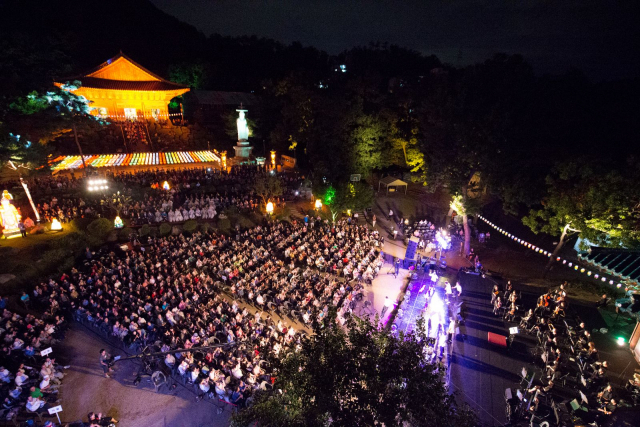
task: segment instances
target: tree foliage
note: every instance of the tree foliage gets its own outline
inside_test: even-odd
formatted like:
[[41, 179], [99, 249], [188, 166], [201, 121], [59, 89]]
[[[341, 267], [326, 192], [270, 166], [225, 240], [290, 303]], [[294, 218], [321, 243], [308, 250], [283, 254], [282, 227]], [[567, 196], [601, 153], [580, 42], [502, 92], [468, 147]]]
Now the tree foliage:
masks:
[[168, 70], [169, 80], [173, 82], [187, 86], [193, 89], [202, 89], [206, 84], [209, 72], [208, 67], [205, 63], [197, 62], [195, 63], [180, 63], [171, 65]]
[[253, 185], [253, 189], [258, 196], [262, 199], [264, 205], [266, 205], [268, 201], [276, 197], [280, 197], [283, 193], [283, 189], [282, 184], [279, 178], [273, 175], [261, 175], [256, 178]]
[[[631, 164], [621, 170], [610, 169], [603, 173], [596, 172], [603, 169], [602, 163], [597, 166], [584, 162], [572, 162], [559, 164], [547, 178], [547, 193], [542, 202], [542, 208], [532, 209], [522, 221], [535, 232], [541, 232], [565, 238], [572, 234], [577, 234], [582, 238], [598, 246], [613, 247], [623, 246], [633, 248], [640, 246], [640, 178], [637, 165]], [[559, 242], [564, 244], [564, 238]]]
[[232, 426], [248, 426], [255, 422], [264, 426], [364, 426], [383, 425], [391, 427], [408, 424], [415, 426], [473, 426], [476, 421], [474, 416], [466, 407], [459, 407], [443, 383], [443, 372], [439, 366], [427, 362], [425, 356], [426, 333], [424, 323], [420, 321], [414, 333], [396, 335], [368, 320], [351, 317], [345, 330], [335, 323], [335, 313], [330, 313], [324, 326], [316, 328], [314, 335], [302, 343], [299, 351], [290, 352], [281, 359], [273, 391], [258, 394], [254, 404], [233, 417]]
[[43, 144], [50, 142], [63, 135], [71, 132], [74, 125], [80, 129], [92, 122], [103, 123], [100, 118], [91, 114], [92, 108], [88, 99], [72, 93], [80, 86], [80, 82], [74, 82], [61, 88], [43, 92], [33, 91], [26, 96], [17, 99], [11, 104], [9, 113], [12, 123], [12, 129], [29, 138], [29, 140]]
[[340, 214], [348, 210], [357, 211], [361, 211], [372, 205], [374, 200], [374, 193], [372, 189], [368, 184], [361, 182], [350, 182], [327, 187], [323, 195], [324, 205], [328, 206], [334, 222]]
[[5, 130], [4, 126], [0, 122], [0, 167], [8, 166], [10, 168], [15, 169], [25, 167], [29, 168], [42, 165], [46, 159], [47, 151], [46, 147], [37, 143], [33, 143], [20, 135], [15, 135]]

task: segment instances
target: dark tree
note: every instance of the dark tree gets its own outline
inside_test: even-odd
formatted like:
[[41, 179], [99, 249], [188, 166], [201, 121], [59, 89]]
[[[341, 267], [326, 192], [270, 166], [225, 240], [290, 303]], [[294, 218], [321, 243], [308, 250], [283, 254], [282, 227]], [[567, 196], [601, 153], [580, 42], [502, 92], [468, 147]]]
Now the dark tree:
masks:
[[258, 394], [253, 405], [235, 415], [232, 420], [233, 426], [249, 426], [256, 422], [263, 426], [371, 426], [375, 425], [398, 426], [476, 426], [476, 418], [468, 408], [458, 406], [444, 384], [442, 371], [439, 366], [427, 362], [425, 358], [426, 331], [423, 322], [419, 322], [415, 333], [396, 335], [367, 320], [351, 318], [346, 329], [335, 324], [335, 314], [330, 314], [322, 327], [316, 328], [315, 334], [301, 344], [301, 348], [284, 356], [279, 367], [273, 391]]

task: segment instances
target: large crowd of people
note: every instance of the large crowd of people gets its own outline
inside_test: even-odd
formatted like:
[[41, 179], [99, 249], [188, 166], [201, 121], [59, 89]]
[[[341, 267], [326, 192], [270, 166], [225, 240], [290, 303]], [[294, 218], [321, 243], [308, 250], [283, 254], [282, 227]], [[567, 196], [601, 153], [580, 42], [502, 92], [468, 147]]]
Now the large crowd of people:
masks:
[[[110, 183], [109, 189], [92, 192], [87, 192], [84, 180], [73, 176], [43, 177], [33, 179], [29, 184], [36, 200], [46, 200], [37, 204], [36, 208], [43, 222], [49, 223], [55, 218], [63, 224], [79, 218], [115, 217], [115, 213], [109, 201], [117, 190], [126, 196], [134, 196], [122, 204], [119, 215], [131, 225], [155, 224], [163, 222], [180, 222], [192, 219], [213, 219], [228, 207], [234, 207], [243, 212], [257, 211], [262, 200], [251, 187], [258, 177], [265, 176], [270, 172], [263, 168], [239, 166], [231, 168], [228, 172], [210, 168], [203, 168], [106, 173], [103, 177]], [[297, 196], [302, 180], [297, 174], [290, 173], [284, 174], [277, 174], [281, 182], [284, 194], [273, 200], [277, 205]], [[32, 209], [28, 206], [24, 206], [25, 213]], [[164, 186], [165, 181], [169, 186], [168, 191]]]
[[[377, 234], [363, 226], [340, 221], [334, 225], [312, 218], [308, 223], [276, 222], [239, 232], [233, 238], [213, 232], [149, 239], [141, 248], [120, 253], [103, 251], [89, 256], [82, 268], [74, 269], [57, 280], [52, 279], [37, 286], [41, 301], [46, 301], [48, 314], [62, 318], [65, 312], [119, 339], [134, 352], [153, 344], [164, 351], [235, 342], [232, 347], [198, 353], [185, 351], [167, 355], [165, 362], [168, 369], [187, 383], [193, 383], [199, 394], [222, 399], [239, 406], [258, 388], [270, 387], [275, 374], [270, 367], [274, 359], [299, 345], [305, 334], [305, 327], [324, 322], [330, 308], [335, 306], [338, 322], [344, 324], [361, 295], [364, 282], [372, 280], [382, 265]], [[275, 312], [288, 315], [292, 322], [276, 320]]]
[[[2, 343], [0, 354], [0, 391], [2, 402], [2, 418], [6, 420], [14, 420], [22, 413], [27, 415], [45, 413], [48, 408], [58, 403], [58, 389], [64, 376], [64, 370], [70, 366], [59, 366], [52, 354], [46, 350], [54, 346], [63, 338], [67, 323], [64, 316], [60, 313], [53, 315], [49, 312], [42, 319], [29, 314], [22, 316], [6, 308], [6, 300], [0, 298], [1, 315], [0, 320], [0, 339]], [[33, 300], [25, 293], [21, 299], [24, 304], [43, 304], [47, 301], [34, 291]]]

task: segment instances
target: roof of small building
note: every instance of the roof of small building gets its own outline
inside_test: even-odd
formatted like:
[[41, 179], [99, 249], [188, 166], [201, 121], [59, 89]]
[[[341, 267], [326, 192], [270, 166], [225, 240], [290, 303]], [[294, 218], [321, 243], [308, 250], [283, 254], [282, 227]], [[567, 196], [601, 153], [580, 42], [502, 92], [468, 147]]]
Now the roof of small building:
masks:
[[380, 183], [386, 186], [405, 186], [409, 185], [405, 182], [395, 177], [391, 176], [383, 177], [380, 181]]

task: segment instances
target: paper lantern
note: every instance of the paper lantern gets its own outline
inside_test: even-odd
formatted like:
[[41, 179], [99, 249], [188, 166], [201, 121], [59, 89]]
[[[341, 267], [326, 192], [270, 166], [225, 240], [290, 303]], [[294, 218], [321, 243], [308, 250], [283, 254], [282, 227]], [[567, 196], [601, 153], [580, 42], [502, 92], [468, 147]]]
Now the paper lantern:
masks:
[[51, 223], [50, 230], [53, 231], [61, 231], [62, 229], [61, 222], [60, 224], [59, 220], [54, 218]]

